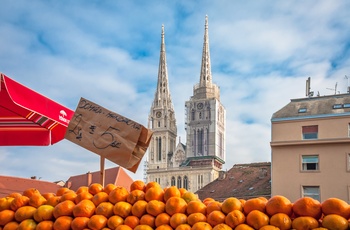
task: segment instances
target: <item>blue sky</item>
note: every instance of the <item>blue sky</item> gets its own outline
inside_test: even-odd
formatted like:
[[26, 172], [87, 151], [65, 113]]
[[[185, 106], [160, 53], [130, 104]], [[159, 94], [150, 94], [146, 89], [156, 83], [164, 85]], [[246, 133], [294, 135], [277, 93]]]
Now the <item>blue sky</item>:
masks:
[[[184, 104], [192, 95], [193, 87], [199, 80], [204, 31], [205, 14], [209, 19], [209, 37], [213, 82], [221, 88], [221, 100], [226, 109], [227, 115], [226, 152], [227, 156], [225, 170], [237, 163], [270, 161], [271, 115], [293, 99], [305, 97], [305, 80], [311, 76], [311, 90], [322, 95], [334, 94], [334, 88], [337, 83], [337, 92], [346, 93], [348, 82], [344, 75], [350, 76], [350, 2], [345, 0], [331, 1], [326, 0], [310, 1], [233, 1], [227, 0], [209, 1], [94, 1], [76, 0], [48, 1], [2, 0], [0, 11], [0, 72], [62, 104], [74, 110], [80, 98], [83, 97], [147, 126], [148, 116], [156, 87], [159, 61], [161, 27], [164, 23], [169, 85], [178, 126], [178, 135], [185, 141], [184, 119]], [[99, 157], [67, 140], [48, 147], [0, 147], [0, 174], [23, 177], [36, 176], [48, 181], [67, 180], [69, 176], [99, 170]], [[143, 179], [143, 164], [136, 173], [128, 173], [135, 179]], [[106, 168], [115, 167], [113, 163], [106, 161]]]

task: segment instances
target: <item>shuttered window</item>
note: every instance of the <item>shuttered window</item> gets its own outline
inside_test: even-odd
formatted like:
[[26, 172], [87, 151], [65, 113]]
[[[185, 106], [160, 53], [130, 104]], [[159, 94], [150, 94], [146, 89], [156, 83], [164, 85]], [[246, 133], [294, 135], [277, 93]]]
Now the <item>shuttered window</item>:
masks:
[[303, 139], [317, 139], [318, 137], [318, 125], [314, 125], [310, 126], [304, 126], [302, 127], [302, 131]]

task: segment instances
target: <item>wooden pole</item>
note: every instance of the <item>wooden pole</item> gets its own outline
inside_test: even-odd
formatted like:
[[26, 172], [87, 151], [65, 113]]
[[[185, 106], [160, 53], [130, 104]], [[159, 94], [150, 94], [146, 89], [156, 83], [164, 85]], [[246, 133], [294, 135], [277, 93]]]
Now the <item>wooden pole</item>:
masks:
[[100, 183], [104, 188], [105, 178], [105, 158], [101, 156], [100, 159]]

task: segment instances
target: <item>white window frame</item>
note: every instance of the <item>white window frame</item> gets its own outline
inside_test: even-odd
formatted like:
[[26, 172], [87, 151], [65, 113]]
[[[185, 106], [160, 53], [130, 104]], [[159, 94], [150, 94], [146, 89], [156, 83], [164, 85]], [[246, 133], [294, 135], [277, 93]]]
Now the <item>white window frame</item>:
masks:
[[[319, 164], [320, 166], [319, 161], [320, 161], [319, 156], [318, 154], [310, 154], [308, 155], [301, 155], [301, 171], [304, 172], [312, 172], [319, 171], [320, 169]], [[308, 164], [315, 164], [315, 169], [308, 169]], [[317, 160], [315, 161], [311, 158], [313, 157], [317, 157]], [[309, 158], [308, 160], [306, 159]], [[310, 162], [307, 162], [308, 161]]]
[[[321, 201], [321, 193], [320, 195], [321, 191], [320, 186], [314, 185], [303, 185], [302, 188], [302, 197], [310, 197], [319, 201]], [[318, 191], [312, 191], [310, 190], [314, 190], [313, 189]], [[310, 191], [305, 191], [308, 190]]]

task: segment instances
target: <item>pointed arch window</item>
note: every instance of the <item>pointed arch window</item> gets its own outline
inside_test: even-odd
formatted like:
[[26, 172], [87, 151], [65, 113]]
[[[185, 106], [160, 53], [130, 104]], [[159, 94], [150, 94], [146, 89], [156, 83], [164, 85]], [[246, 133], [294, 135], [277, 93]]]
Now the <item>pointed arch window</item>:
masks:
[[183, 189], [184, 187], [187, 191], [188, 189], [188, 177], [186, 176], [184, 176], [183, 181]]
[[157, 157], [158, 161], [161, 161], [161, 150], [162, 148], [161, 137], [158, 137], [157, 140]]
[[195, 120], [195, 111], [193, 109], [191, 112], [191, 120]]
[[175, 177], [173, 175], [171, 178], [171, 186], [175, 186], [176, 184]]
[[178, 176], [177, 181], [177, 186], [178, 188], [182, 188], [182, 180], [181, 176]]
[[199, 155], [203, 155], [203, 136], [204, 138], [203, 134], [203, 130], [201, 129], [197, 131], [197, 136], [198, 140], [197, 138], [198, 148], [198, 153]]

